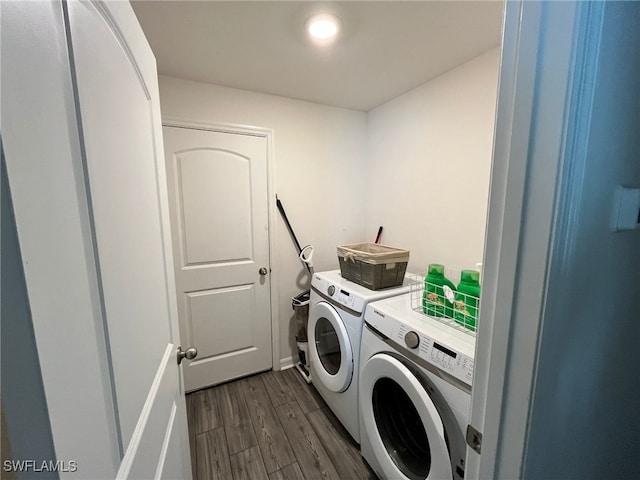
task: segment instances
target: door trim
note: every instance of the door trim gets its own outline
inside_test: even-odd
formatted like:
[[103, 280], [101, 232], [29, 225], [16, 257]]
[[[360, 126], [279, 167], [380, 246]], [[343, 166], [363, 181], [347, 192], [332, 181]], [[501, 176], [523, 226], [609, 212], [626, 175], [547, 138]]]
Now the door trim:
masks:
[[576, 201], [568, 201], [579, 195], [581, 161], [579, 144], [584, 143], [585, 124], [588, 120], [593, 83], [590, 79], [594, 65], [588, 60], [597, 56], [604, 9], [602, 4], [574, 2], [529, 2], [520, 1], [506, 2], [499, 91], [484, 258], [484, 283], [481, 297], [482, 309], [477, 338], [470, 425], [483, 434], [482, 455], [467, 448], [466, 475], [470, 478], [522, 478], [535, 390], [540, 339], [548, 313], [558, 305], [549, 302], [557, 298], [548, 289], [550, 280], [561, 274], [567, 255], [561, 246], [571, 247], [567, 242]]
[[[249, 135], [266, 138], [267, 144], [267, 177], [269, 241], [269, 266], [273, 264], [277, 250], [277, 230], [274, 224], [276, 218], [275, 209], [275, 185], [274, 144], [274, 133], [273, 129], [261, 127], [220, 122], [200, 122], [178, 117], [162, 117], [162, 127], [171, 127], [184, 128], [222, 133]], [[281, 370], [280, 345], [279, 296], [279, 270], [270, 268], [270, 304], [272, 351], [272, 370]]]

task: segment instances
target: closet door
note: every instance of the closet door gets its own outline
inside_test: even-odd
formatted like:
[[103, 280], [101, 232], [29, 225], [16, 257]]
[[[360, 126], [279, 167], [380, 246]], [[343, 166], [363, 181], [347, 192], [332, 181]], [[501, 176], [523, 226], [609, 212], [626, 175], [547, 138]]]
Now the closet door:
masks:
[[269, 231], [267, 180], [267, 138], [261, 135], [233, 133], [178, 126], [164, 126], [163, 131], [174, 250], [174, 260], [181, 339], [198, 348], [199, 356], [184, 369], [184, 383], [187, 392], [272, 368]]
[[[2, 145], [28, 297], [23, 306], [30, 314], [38, 353], [27, 360], [40, 366], [55, 455], [51, 460], [61, 478], [190, 478], [186, 415], [177, 356], [179, 341], [173, 279], [167, 200], [155, 60], [130, 5], [125, 2], [0, 2], [2, 53]], [[20, 412], [7, 411], [3, 397], [3, 409], [14, 421]]]
[[100, 298], [105, 326], [121, 447], [124, 454], [118, 478], [186, 478], [190, 475], [185, 404], [176, 352], [180, 344], [175, 301], [162, 138], [155, 59], [128, 3], [69, 2], [67, 8], [76, 90], [76, 102], [84, 154], [84, 169], [99, 279]]

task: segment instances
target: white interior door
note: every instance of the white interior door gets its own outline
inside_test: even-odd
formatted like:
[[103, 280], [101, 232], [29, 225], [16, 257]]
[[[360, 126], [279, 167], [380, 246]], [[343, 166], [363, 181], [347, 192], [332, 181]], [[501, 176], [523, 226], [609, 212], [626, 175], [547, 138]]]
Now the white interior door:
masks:
[[118, 478], [190, 478], [185, 405], [175, 353], [179, 343], [173, 283], [166, 189], [164, 185], [164, 163], [155, 60], [129, 5], [125, 3], [107, 4], [68, 2], [68, 18], [75, 73], [76, 99], [84, 151], [85, 179], [90, 208], [103, 317], [105, 323], [122, 457]]
[[219, 132], [200, 129], [164, 126], [165, 156], [171, 212], [174, 259], [181, 336], [185, 342], [198, 348], [198, 358], [184, 368], [185, 390], [193, 390], [271, 368], [272, 360], [267, 175], [267, 139], [261, 136]]

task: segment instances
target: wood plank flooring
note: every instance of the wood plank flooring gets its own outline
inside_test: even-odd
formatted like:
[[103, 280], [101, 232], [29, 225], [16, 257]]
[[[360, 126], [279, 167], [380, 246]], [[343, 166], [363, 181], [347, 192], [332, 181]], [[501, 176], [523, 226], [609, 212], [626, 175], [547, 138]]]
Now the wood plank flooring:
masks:
[[314, 480], [351, 479], [374, 480], [376, 476], [361, 458], [359, 448], [326, 405], [313, 386], [307, 384], [294, 368], [278, 372], [271, 371], [186, 395], [187, 411], [194, 480]]

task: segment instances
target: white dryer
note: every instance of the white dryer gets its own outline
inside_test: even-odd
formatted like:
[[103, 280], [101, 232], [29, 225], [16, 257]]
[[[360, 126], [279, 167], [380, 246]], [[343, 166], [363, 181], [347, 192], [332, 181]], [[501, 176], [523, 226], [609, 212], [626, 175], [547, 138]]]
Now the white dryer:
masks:
[[476, 337], [412, 310], [410, 294], [373, 303], [367, 306], [361, 348], [360, 383], [361, 454], [380, 478], [392, 480], [418, 479], [439, 480], [464, 478], [466, 445], [464, 435], [468, 421]]
[[352, 437], [360, 443], [360, 431], [358, 407], [358, 380], [360, 343], [364, 320], [365, 308], [370, 302], [409, 292], [412, 280], [407, 276], [403, 285], [382, 290], [373, 291], [342, 278], [340, 270], [315, 273], [312, 278], [308, 328], [309, 350], [312, 383], [330, 408]]

